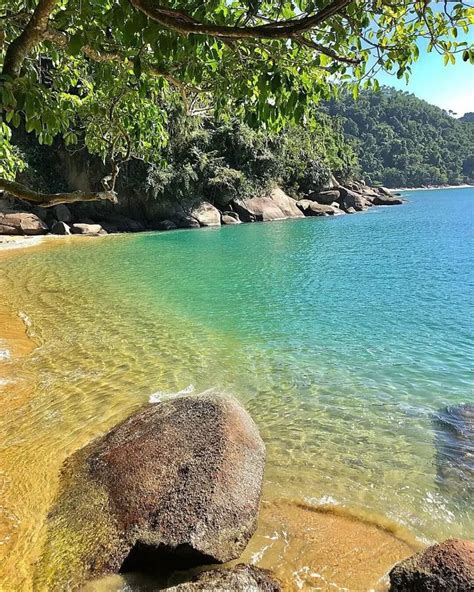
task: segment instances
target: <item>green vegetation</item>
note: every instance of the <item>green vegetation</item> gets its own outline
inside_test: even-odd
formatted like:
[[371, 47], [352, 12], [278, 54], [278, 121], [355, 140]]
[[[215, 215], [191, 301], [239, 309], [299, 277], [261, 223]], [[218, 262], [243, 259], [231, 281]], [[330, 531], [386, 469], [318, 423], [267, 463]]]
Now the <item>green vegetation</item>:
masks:
[[[467, 2], [437, 3], [418, 1], [387, 2], [379, 0], [288, 0], [277, 2], [261, 0], [170, 0], [165, 5], [153, 0], [0, 0], [0, 117], [0, 188], [41, 205], [85, 199], [115, 199], [115, 184], [130, 158], [162, 166], [163, 151], [168, 141], [169, 113], [178, 108], [188, 118], [212, 109], [217, 128], [212, 135], [217, 141], [219, 126], [233, 125], [234, 118], [253, 128], [275, 132], [303, 122], [307, 131], [312, 131], [320, 102], [349, 87], [355, 97], [361, 88], [378, 87], [374, 77], [378, 70], [392, 72], [400, 78], [409, 76], [411, 66], [418, 56], [417, 40], [429, 39], [429, 50], [439, 52], [446, 63], [461, 59], [474, 62], [474, 52], [457, 32], [467, 32], [474, 21], [474, 11]], [[19, 127], [34, 134], [41, 144], [50, 145], [60, 136], [68, 147], [83, 147], [101, 158], [109, 173], [102, 179], [102, 191], [85, 196], [77, 193], [49, 196], [33, 192], [13, 181], [24, 164], [11, 143], [11, 129]], [[217, 163], [212, 164], [216, 188], [229, 183], [228, 171], [217, 170]], [[289, 182], [295, 187], [308, 182], [298, 175]], [[156, 180], [157, 191], [168, 182], [163, 178]], [[310, 142], [302, 147], [303, 152], [312, 149]], [[322, 172], [315, 169], [308, 174], [320, 176]], [[167, 173], [164, 165], [157, 176]], [[288, 136], [287, 146], [294, 140]]]
[[440, 109], [407, 93], [383, 87], [380, 92], [364, 91], [356, 102], [348, 94], [329, 103], [327, 109], [330, 114], [341, 119], [346, 138], [352, 144], [358, 156], [360, 167], [367, 182], [392, 187], [418, 186], [426, 184], [455, 184], [474, 180], [474, 127], [467, 113], [460, 121]]

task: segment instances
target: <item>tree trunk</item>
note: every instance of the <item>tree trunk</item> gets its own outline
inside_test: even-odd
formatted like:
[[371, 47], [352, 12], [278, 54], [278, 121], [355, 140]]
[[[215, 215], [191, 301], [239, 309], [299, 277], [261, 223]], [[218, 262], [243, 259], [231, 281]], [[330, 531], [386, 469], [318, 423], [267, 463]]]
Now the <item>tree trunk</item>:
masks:
[[0, 191], [4, 191], [18, 198], [42, 207], [51, 207], [59, 204], [68, 203], [90, 201], [109, 201], [113, 203], [117, 203], [117, 194], [113, 191], [91, 192], [84, 192], [80, 191], [50, 194], [34, 191], [19, 183], [14, 181], [10, 181], [0, 178]]

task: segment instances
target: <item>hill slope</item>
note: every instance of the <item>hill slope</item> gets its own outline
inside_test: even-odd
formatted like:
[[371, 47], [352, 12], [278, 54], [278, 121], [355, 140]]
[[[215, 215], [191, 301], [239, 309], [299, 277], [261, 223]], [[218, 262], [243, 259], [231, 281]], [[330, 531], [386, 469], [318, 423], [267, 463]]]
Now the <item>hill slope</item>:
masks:
[[326, 109], [331, 116], [340, 118], [346, 138], [353, 144], [359, 159], [361, 171], [368, 183], [385, 185], [390, 187], [417, 186], [425, 184], [454, 184], [474, 180], [474, 126], [469, 119], [457, 120], [442, 110], [408, 93], [385, 87], [380, 92], [366, 91], [356, 101], [347, 95], [326, 105]]

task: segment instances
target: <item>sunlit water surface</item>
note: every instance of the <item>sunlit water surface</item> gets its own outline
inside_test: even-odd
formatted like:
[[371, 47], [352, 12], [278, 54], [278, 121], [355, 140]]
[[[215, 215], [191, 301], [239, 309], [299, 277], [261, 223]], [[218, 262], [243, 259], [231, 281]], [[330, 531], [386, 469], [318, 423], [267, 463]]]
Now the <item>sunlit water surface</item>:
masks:
[[258, 424], [267, 447], [265, 500], [293, 499], [310, 505], [334, 504], [400, 525], [424, 542], [451, 536], [473, 536], [474, 520], [467, 492], [457, 483], [444, 483], [436, 476], [440, 459], [433, 414], [446, 406], [473, 401], [473, 189], [412, 192], [404, 207], [376, 208], [364, 214], [327, 219], [309, 219], [208, 229], [87, 239], [34, 252], [25, 250], [1, 261], [0, 293], [9, 310], [21, 315], [38, 347], [31, 353], [25, 345], [16, 354], [5, 330], [0, 339], [0, 454], [0, 583], [0, 590], [29, 590], [33, 563], [41, 549], [44, 518], [54, 496], [59, 468], [64, 458], [144, 404], [167, 393], [213, 390], [232, 393], [242, 400]]

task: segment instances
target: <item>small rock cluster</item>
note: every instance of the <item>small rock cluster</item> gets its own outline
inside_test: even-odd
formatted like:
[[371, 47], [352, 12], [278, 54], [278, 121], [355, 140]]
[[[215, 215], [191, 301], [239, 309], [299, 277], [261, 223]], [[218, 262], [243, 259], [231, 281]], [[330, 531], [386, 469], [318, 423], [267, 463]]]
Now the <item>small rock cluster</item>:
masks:
[[363, 211], [373, 206], [402, 204], [403, 200], [382, 187], [372, 188], [355, 182], [344, 186], [334, 184], [331, 188], [313, 192], [302, 199], [296, 200], [288, 196], [280, 188], [274, 188], [268, 195], [242, 199], [233, 199], [222, 211], [210, 203], [205, 201], [193, 206], [174, 205], [164, 219], [151, 223], [143, 223], [113, 211], [108, 214], [98, 214], [93, 219], [73, 214], [72, 209], [63, 204], [50, 208], [31, 207], [29, 211], [17, 211], [5, 200], [0, 200], [0, 234], [15, 235], [37, 235], [49, 233], [60, 235], [78, 234], [87, 235], [98, 235], [121, 232], [137, 232], [147, 230], [171, 230], [181, 228], [197, 228], [239, 224], [243, 222], [269, 221], [310, 216], [330, 216]]
[[394, 195], [388, 190], [382, 187], [376, 188], [371, 188], [359, 183], [352, 183], [349, 187], [339, 186], [330, 189], [312, 193], [304, 199], [297, 202], [297, 206], [304, 212], [305, 216], [327, 216], [364, 211], [373, 206], [390, 205], [402, 205], [403, 199]]

